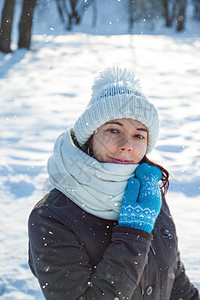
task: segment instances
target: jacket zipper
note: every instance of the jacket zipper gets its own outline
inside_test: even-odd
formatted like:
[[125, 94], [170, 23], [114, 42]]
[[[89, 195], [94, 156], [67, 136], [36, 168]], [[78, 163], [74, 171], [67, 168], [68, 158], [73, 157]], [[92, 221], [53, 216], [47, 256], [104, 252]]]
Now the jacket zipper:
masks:
[[141, 293], [143, 297], [145, 293], [144, 290], [144, 273], [143, 273], [140, 279], [140, 283]]
[[155, 257], [156, 253], [152, 245], [152, 243], [150, 247], [150, 248], [152, 252], [154, 255]]
[[[140, 282], [141, 293], [143, 297], [144, 300], [145, 298], [144, 297], [145, 293], [144, 278], [144, 271], [141, 277]], [[154, 247], [153, 248], [152, 243], [150, 247], [150, 248], [154, 256], [156, 255], [156, 253]]]

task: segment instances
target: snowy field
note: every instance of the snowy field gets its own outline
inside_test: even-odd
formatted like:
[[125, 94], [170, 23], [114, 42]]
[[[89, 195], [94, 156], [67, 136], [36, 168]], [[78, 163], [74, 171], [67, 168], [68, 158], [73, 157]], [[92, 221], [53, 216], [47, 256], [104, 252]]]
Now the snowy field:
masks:
[[37, 283], [30, 271], [27, 262], [27, 221], [29, 213], [35, 204], [47, 191], [47, 180], [46, 161], [51, 154], [55, 138], [72, 124], [85, 107], [90, 97], [90, 89], [92, 81], [97, 72], [108, 66], [118, 65], [133, 70], [140, 79], [144, 91], [158, 108], [160, 114], [161, 124], [160, 136], [156, 148], [150, 156], [151, 159], [167, 168], [171, 175], [171, 183], [167, 198], [176, 223], [179, 240], [179, 246], [182, 258], [191, 281], [200, 289], [200, 239], [199, 235], [200, 221], [200, 68], [200, 38], [193, 34], [155, 35], [125, 35], [97, 35], [78, 32], [71, 34], [38, 34], [36, 29], [32, 42], [32, 51], [17, 50], [11, 54], [0, 54], [0, 127], [1, 132], [0, 147], [1, 151], [0, 162], [0, 179], [1, 183], [0, 196], [0, 245], [0, 297], [4, 300], [40, 300], [44, 299]]

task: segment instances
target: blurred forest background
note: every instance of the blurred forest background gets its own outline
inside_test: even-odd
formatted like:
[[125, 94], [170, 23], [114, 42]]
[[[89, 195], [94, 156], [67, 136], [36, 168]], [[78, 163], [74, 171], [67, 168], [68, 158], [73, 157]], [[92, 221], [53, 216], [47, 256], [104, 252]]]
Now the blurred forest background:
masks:
[[200, 0], [112, 0], [108, 1], [96, 0], [6, 0], [2, 0], [0, 13], [1, 22], [0, 27], [0, 51], [7, 53], [11, 52], [11, 40], [13, 25], [13, 21], [16, 10], [20, 14], [18, 26], [18, 48], [23, 48], [30, 49], [32, 27], [35, 21], [34, 14], [46, 9], [47, 5], [51, 2], [55, 2], [56, 12], [59, 16], [60, 21], [68, 32], [73, 30], [74, 27], [81, 24], [83, 18], [87, 18], [87, 13], [88, 9], [92, 10], [92, 19], [89, 26], [95, 28], [98, 18], [107, 12], [106, 11], [111, 3], [113, 9], [121, 4], [120, 9], [123, 16], [127, 21], [127, 33], [134, 34], [134, 26], [140, 22], [149, 22], [151, 28], [155, 26], [157, 22], [163, 21], [166, 27], [170, 27], [175, 26], [176, 32], [182, 32], [185, 28], [185, 22], [188, 10], [190, 10], [193, 19], [200, 23]]

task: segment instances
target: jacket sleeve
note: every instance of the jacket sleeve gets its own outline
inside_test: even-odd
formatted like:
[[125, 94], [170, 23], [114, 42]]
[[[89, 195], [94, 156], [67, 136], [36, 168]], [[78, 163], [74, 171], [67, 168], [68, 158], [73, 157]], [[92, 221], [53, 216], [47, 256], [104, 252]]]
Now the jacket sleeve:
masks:
[[200, 300], [200, 297], [198, 291], [190, 281], [185, 272], [185, 269], [183, 264], [180, 259], [180, 254], [178, 250], [178, 252], [177, 271], [175, 275], [175, 279], [172, 291], [170, 300], [182, 299], [193, 300]]
[[105, 251], [102, 259], [96, 267], [90, 265], [89, 257], [80, 240], [72, 230], [55, 219], [37, 209], [32, 212], [29, 218], [29, 264], [33, 274], [37, 277], [45, 298], [49, 300], [54, 299], [64, 300], [82, 299], [104, 299], [108, 300], [113, 299], [130, 299], [139, 283], [143, 271], [146, 264], [151, 242], [152, 236], [145, 232], [126, 227], [115, 227], [113, 231], [112, 238], [110, 245]]

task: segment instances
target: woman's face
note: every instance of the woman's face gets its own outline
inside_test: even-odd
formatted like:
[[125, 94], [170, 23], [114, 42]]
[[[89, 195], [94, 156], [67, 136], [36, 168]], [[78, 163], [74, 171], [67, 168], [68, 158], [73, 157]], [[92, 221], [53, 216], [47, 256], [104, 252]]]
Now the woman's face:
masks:
[[145, 154], [147, 149], [147, 144], [148, 132], [146, 127], [140, 122], [135, 120], [122, 118], [110, 121], [106, 123], [97, 129], [93, 135], [91, 141], [91, 146], [93, 153], [93, 157], [100, 162], [108, 163], [129, 164], [137, 164], [141, 161]]

